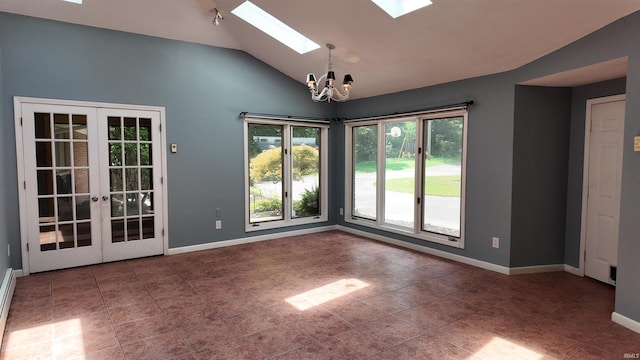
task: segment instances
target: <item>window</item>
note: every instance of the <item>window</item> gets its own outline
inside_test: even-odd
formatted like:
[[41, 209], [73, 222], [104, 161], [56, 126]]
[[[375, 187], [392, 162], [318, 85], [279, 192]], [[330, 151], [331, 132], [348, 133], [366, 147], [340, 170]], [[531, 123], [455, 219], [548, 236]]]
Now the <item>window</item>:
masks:
[[346, 216], [346, 221], [462, 248], [464, 244], [464, 205], [466, 132], [467, 110], [453, 110], [415, 116], [399, 117], [350, 122], [346, 124]]
[[327, 140], [328, 126], [287, 121], [246, 118], [245, 123], [245, 131], [246, 215], [246, 231], [262, 230], [286, 226], [327, 221]]

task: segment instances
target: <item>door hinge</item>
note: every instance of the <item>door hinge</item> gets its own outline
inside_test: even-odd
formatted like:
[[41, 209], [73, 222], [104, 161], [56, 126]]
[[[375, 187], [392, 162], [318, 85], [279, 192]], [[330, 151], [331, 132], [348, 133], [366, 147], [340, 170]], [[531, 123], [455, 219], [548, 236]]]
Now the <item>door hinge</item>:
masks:
[[160, 124], [159, 127], [159, 131], [162, 132], [162, 124]]
[[23, 126], [23, 119], [21, 116], [20, 121], [20, 125]]
[[26, 246], [27, 252], [29, 252], [29, 243], [27, 243]]
[[161, 177], [160, 180], [161, 184], [163, 184], [163, 177]]
[[166, 235], [165, 234], [165, 229], [163, 228], [161, 232], [162, 236]]
[[26, 191], [26, 181], [23, 181], [23, 186]]

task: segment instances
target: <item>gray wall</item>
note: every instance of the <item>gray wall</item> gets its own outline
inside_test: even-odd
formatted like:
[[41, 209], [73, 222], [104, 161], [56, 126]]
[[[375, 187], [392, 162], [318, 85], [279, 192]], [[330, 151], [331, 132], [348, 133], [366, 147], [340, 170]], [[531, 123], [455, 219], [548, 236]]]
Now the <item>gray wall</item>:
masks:
[[571, 113], [571, 89], [563, 88], [516, 86], [515, 97], [513, 157], [511, 259], [510, 263], [511, 267], [553, 264], [562, 264], [564, 260], [567, 168], [569, 148], [569, 133]]
[[[324, 117], [331, 117], [336, 109], [330, 104], [316, 104], [311, 101], [306, 87], [243, 52], [176, 41], [73, 25], [4, 13], [0, 13], [0, 45], [3, 65], [1, 109], [0, 117], [2, 129], [0, 151], [3, 160], [0, 182], [5, 191], [0, 214], [0, 235], [0, 262], [7, 248], [1, 242], [8, 241], [13, 249], [20, 249], [17, 206], [16, 160], [13, 118], [13, 96], [21, 96], [160, 106], [166, 107], [166, 142], [179, 144], [179, 153], [167, 153], [169, 221], [169, 248], [247, 237], [244, 228], [243, 124], [238, 114], [243, 111], [259, 113]], [[215, 231], [213, 225], [216, 207], [222, 209], [223, 230]], [[20, 252], [13, 250], [10, 266], [21, 269]]]
[[626, 78], [611, 80], [572, 88], [571, 113], [570, 140], [568, 170], [566, 222], [566, 232], [564, 256], [564, 263], [574, 267], [579, 268], [582, 204], [582, 197], [584, 154], [586, 103], [588, 99], [621, 94], [625, 93]]
[[[11, 188], [7, 186], [12, 183], [12, 178], [5, 169], [11, 166], [16, 162], [10, 159], [11, 154], [4, 150], [2, 145], [0, 145], [0, 228], [0, 274], [3, 274], [9, 267], [9, 258], [7, 252], [7, 247], [10, 237], [15, 236], [10, 230], [9, 225], [9, 213], [15, 212], [15, 208], [10, 201], [11, 194], [15, 193], [15, 187]], [[10, 134], [9, 125], [0, 119], [0, 143], [3, 144], [8, 141], [6, 137]], [[2, 47], [0, 45], [0, 99], [3, 99], [3, 89], [2, 85], [3, 81]], [[0, 100], [0, 113], [1, 115], [5, 106]], [[18, 251], [19, 248], [14, 248], [14, 251]]]

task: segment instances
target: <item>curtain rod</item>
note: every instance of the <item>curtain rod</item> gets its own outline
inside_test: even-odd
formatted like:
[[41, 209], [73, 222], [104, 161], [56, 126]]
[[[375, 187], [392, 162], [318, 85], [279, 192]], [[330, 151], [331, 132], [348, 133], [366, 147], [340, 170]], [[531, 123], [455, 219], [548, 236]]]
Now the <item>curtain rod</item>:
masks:
[[309, 117], [299, 116], [284, 115], [262, 114], [257, 113], [241, 112], [240, 116], [243, 120], [247, 117], [251, 117], [256, 118], [272, 120], [283, 120], [303, 122], [317, 123], [330, 124], [330, 120], [321, 119]]
[[466, 109], [470, 106], [474, 104], [474, 100], [469, 100], [469, 101], [453, 104], [429, 108], [421, 110], [411, 112], [403, 113], [396, 113], [371, 117], [351, 119], [344, 119], [342, 123], [347, 123], [363, 121], [383, 119], [411, 116], [423, 115], [437, 112], [446, 111], [450, 111], [462, 109]]

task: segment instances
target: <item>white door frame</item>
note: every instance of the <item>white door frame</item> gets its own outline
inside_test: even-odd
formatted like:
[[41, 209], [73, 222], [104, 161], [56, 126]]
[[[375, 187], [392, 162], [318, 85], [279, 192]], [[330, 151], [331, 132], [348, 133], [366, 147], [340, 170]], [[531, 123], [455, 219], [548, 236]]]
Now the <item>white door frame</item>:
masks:
[[131, 110], [156, 111], [160, 113], [160, 124], [161, 128], [160, 137], [161, 161], [163, 190], [164, 194], [161, 206], [164, 208], [162, 219], [163, 227], [162, 235], [163, 241], [163, 254], [168, 256], [168, 208], [167, 189], [166, 142], [165, 107], [94, 102], [42, 98], [20, 97], [14, 97], [14, 113], [16, 144], [16, 150], [19, 204], [22, 267], [21, 272], [23, 276], [29, 275], [30, 271], [29, 258], [27, 248], [28, 239], [27, 208], [27, 193], [25, 188], [26, 181], [24, 144], [22, 126], [22, 104], [30, 103], [48, 105], [59, 105], [80, 107], [103, 108]]
[[622, 94], [620, 95], [616, 95], [592, 99], [588, 99], [586, 103], [585, 132], [585, 139], [583, 152], [584, 156], [583, 169], [582, 203], [580, 238], [579, 266], [578, 273], [581, 276], [585, 276], [585, 262], [586, 242], [587, 220], [587, 207], [589, 183], [589, 170], [591, 135], [591, 126], [592, 122], [591, 117], [591, 109], [593, 105], [621, 101], [626, 101], [626, 94]]

